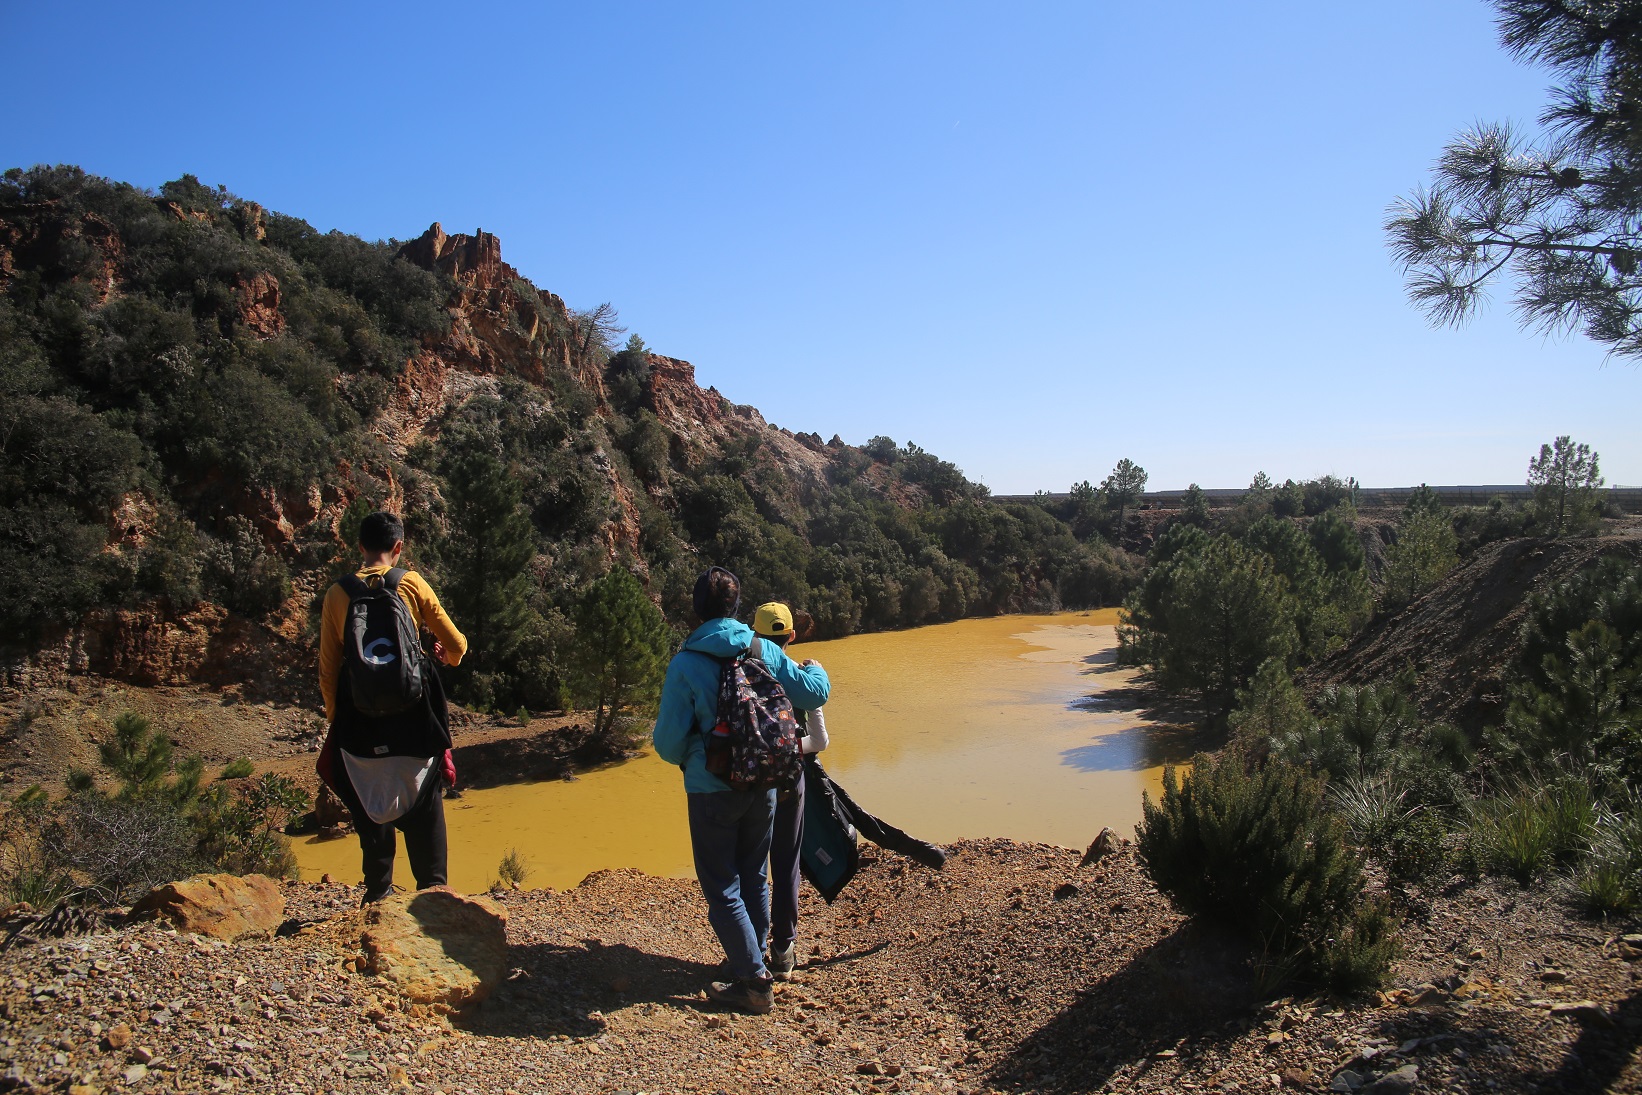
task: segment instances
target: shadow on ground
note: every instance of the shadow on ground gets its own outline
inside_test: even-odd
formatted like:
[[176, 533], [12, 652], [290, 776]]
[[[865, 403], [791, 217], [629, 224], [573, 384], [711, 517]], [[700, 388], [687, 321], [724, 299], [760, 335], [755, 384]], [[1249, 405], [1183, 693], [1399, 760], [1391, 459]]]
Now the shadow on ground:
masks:
[[624, 944], [610, 945], [587, 939], [582, 945], [538, 944], [510, 947], [509, 956], [514, 966], [508, 978], [465, 1025], [475, 1033], [499, 1037], [539, 1037], [558, 1033], [579, 1038], [599, 1035], [604, 1029], [604, 1013], [645, 1002], [677, 1008], [707, 1008], [700, 992], [709, 981], [723, 976], [719, 967], [674, 956], [653, 954]]
[[[704, 1000], [702, 991], [710, 981], [726, 979], [723, 967], [667, 955], [654, 954], [628, 945], [584, 940], [580, 946], [545, 943], [511, 947], [508, 958], [514, 965], [507, 980], [463, 1025], [473, 1033], [499, 1037], [532, 1038], [560, 1034], [578, 1038], [595, 1037], [605, 1029], [604, 1014], [647, 1002], [667, 1009], [712, 1012], [720, 1009]], [[866, 948], [810, 961], [805, 968], [814, 969], [846, 963], [875, 954], [889, 946], [887, 941]]]
[[1591, 1093], [1627, 1090], [1636, 1077], [1626, 1074], [1642, 1042], [1642, 988], [1636, 988], [1613, 1009], [1607, 1023], [1591, 1022], [1584, 1024], [1556, 1071], [1535, 1076], [1542, 1090], [1572, 1093]]
[[1026, 1038], [992, 1070], [988, 1080], [998, 1085], [1022, 1085], [1033, 1092], [1096, 1092], [1108, 1083], [1117, 1069], [1139, 1061], [1142, 1072], [1125, 1076], [1125, 1083], [1137, 1081], [1158, 1053], [1167, 1052], [1186, 1059], [1209, 1048], [1221, 1049], [1247, 1032], [1258, 1019], [1258, 999], [1245, 947], [1214, 929], [1188, 923], [1140, 953], [1119, 971], [1082, 989], [1076, 1002]]

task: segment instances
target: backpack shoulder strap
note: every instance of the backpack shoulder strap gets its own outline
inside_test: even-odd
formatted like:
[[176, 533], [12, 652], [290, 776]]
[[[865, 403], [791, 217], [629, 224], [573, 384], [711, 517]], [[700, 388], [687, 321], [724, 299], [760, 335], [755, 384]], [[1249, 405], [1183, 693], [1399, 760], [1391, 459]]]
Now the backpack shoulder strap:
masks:
[[406, 568], [400, 567], [394, 567], [387, 571], [383, 578], [383, 584], [389, 591], [397, 594], [401, 581], [408, 572]]
[[347, 593], [351, 601], [369, 593], [370, 589], [356, 574], [348, 574], [337, 580], [337, 584]]

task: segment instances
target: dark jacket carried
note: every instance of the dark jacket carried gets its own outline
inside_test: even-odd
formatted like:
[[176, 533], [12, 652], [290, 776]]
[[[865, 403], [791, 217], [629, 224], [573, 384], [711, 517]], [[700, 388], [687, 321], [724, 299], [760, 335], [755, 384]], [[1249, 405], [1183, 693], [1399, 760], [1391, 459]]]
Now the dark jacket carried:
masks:
[[859, 870], [857, 835], [879, 846], [904, 855], [937, 871], [944, 865], [946, 853], [936, 845], [915, 838], [861, 809], [841, 786], [831, 779], [813, 753], [805, 756], [805, 813], [800, 865], [803, 874], [830, 905]]

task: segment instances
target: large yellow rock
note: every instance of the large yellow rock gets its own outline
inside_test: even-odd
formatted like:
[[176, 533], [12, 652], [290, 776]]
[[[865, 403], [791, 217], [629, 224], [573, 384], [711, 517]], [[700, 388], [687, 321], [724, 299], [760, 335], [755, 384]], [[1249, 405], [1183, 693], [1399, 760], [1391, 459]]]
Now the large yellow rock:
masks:
[[207, 874], [161, 885], [153, 889], [132, 907], [132, 916], [152, 915], [167, 918], [180, 930], [225, 940], [233, 940], [250, 934], [274, 932], [285, 919], [285, 900], [277, 882], [263, 875], [238, 876], [226, 874]]
[[482, 1001], [499, 985], [507, 968], [506, 911], [483, 897], [463, 895], [441, 887], [413, 893], [395, 895], [364, 909], [361, 942], [366, 960], [365, 971], [385, 979], [407, 1002], [460, 1009]]

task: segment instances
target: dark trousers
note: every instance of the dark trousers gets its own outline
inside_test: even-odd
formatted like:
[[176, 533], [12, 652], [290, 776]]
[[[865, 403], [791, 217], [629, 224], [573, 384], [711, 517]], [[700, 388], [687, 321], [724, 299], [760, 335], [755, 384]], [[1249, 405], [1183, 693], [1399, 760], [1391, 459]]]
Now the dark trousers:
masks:
[[442, 791], [444, 782], [436, 764], [419, 799], [406, 814], [388, 824], [375, 823], [367, 814], [351, 781], [345, 764], [339, 757], [334, 770], [338, 797], [350, 813], [361, 847], [366, 904], [391, 894], [396, 844], [395, 829], [404, 833], [407, 853], [418, 890], [447, 883], [447, 840]]
[[804, 781], [800, 779], [795, 789], [777, 799], [770, 853], [771, 887], [771, 920], [769, 945], [771, 952], [788, 949], [796, 940], [800, 876], [800, 853], [802, 845], [805, 805]]
[[770, 849], [776, 792], [724, 790], [716, 793], [688, 793], [688, 817], [696, 874], [708, 906], [708, 919], [726, 954], [732, 977], [738, 980], [767, 977], [761, 945], [769, 927], [768, 883], [765, 871]]

